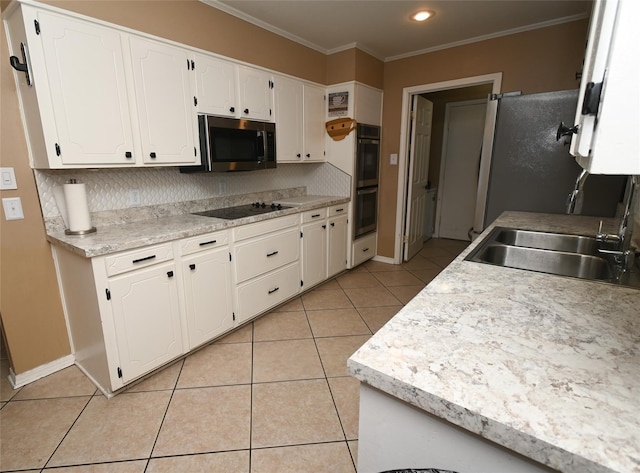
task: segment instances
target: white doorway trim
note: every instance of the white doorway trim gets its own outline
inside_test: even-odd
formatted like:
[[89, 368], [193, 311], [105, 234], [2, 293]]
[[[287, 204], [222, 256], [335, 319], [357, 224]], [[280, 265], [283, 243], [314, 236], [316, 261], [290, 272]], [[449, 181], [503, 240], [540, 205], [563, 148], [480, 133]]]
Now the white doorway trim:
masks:
[[[408, 177], [408, 155], [411, 117], [410, 116], [412, 95], [486, 84], [492, 84], [492, 94], [500, 94], [502, 77], [502, 72], [489, 74], [409, 87], [403, 89], [401, 120], [401, 130], [398, 169], [397, 198], [394, 255], [393, 260], [395, 264], [400, 264], [402, 260], [404, 229], [406, 206], [406, 184]], [[491, 148], [493, 133], [490, 138], [485, 128], [485, 143], [489, 146], [483, 146], [479, 187], [478, 194], [478, 201], [486, 202], [486, 193], [490, 166]], [[491, 122], [495, 125], [495, 110], [493, 110], [493, 118], [489, 116], [492, 109], [488, 105], [487, 110], [487, 121], [491, 118]]]

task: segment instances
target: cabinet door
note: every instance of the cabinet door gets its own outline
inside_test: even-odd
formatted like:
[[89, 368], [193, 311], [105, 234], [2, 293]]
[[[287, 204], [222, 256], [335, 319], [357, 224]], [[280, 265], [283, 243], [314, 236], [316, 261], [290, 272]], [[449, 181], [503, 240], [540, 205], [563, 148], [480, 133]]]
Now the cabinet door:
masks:
[[302, 278], [305, 290], [323, 281], [327, 278], [327, 221], [323, 219], [319, 221], [303, 225], [302, 228]]
[[317, 162], [326, 160], [325, 155], [325, 142], [326, 130], [324, 118], [325, 112], [324, 90], [318, 87], [311, 86], [305, 84], [304, 89], [304, 160]]
[[117, 344], [123, 383], [130, 381], [158, 367], [183, 353], [177, 285], [173, 261], [114, 277], [109, 280], [109, 286]]
[[347, 268], [347, 215], [328, 219], [328, 262], [327, 266], [328, 270], [328, 278]]
[[190, 349], [202, 344], [225, 332], [233, 327], [233, 317], [231, 275], [228, 248], [221, 249], [199, 253], [183, 259], [183, 276], [187, 321], [189, 335]]
[[58, 140], [46, 144], [49, 153], [58, 156], [62, 165], [125, 165], [135, 163], [131, 117], [124, 71], [124, 64], [120, 33], [111, 29], [45, 12], [38, 12], [45, 68], [36, 79], [40, 87], [48, 87], [55, 124], [43, 122], [45, 130], [51, 128], [52, 133], [46, 135]]
[[195, 130], [197, 130], [197, 115], [195, 110], [192, 80], [195, 81], [186, 50], [138, 37], [130, 37], [136, 100], [144, 162], [150, 164], [174, 164], [199, 163], [199, 153], [195, 146]]
[[277, 128], [276, 141], [278, 162], [298, 162], [302, 161], [303, 144], [303, 83], [286, 77], [277, 77], [274, 81], [274, 99], [275, 119]]
[[231, 117], [239, 116], [237, 90], [237, 66], [230, 62], [212, 57], [197, 54], [195, 72], [196, 75], [197, 109], [199, 113]]
[[240, 117], [258, 120], [269, 121], [273, 121], [273, 93], [271, 75], [264, 71], [244, 66], [238, 66], [238, 90], [240, 102]]

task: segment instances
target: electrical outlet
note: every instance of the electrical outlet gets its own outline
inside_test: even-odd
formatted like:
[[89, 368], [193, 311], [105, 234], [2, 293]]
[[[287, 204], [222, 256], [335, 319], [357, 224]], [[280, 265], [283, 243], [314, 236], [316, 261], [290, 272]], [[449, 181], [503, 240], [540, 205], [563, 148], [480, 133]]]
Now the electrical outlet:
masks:
[[138, 189], [130, 189], [129, 192], [129, 206], [132, 207], [140, 207], [142, 203], [141, 202], [141, 197], [140, 190]]
[[20, 197], [14, 197], [12, 198], [2, 198], [2, 202], [6, 220], [13, 220], [24, 219], [24, 215], [21, 203]]

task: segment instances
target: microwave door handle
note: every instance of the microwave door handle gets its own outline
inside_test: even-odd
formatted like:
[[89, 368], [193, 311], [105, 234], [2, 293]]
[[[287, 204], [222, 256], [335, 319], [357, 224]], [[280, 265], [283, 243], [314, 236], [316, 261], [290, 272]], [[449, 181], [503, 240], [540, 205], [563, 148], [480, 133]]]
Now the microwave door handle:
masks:
[[260, 129], [257, 133], [259, 138], [261, 139], [262, 145], [262, 155], [257, 156], [261, 162], [266, 160], [267, 152], [267, 142], [266, 131]]
[[363, 195], [372, 194], [377, 192], [377, 187], [372, 187], [374, 188], [366, 189], [358, 189], [357, 191], [357, 195]]

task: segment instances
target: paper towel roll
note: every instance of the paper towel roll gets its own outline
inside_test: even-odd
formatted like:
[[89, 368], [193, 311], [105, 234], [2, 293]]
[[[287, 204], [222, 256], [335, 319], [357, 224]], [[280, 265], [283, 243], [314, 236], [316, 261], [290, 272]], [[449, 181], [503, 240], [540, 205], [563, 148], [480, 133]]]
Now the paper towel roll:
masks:
[[90, 215], [87, 201], [85, 183], [64, 183], [64, 192], [66, 204], [69, 230], [74, 232], [90, 230], [92, 227]]

